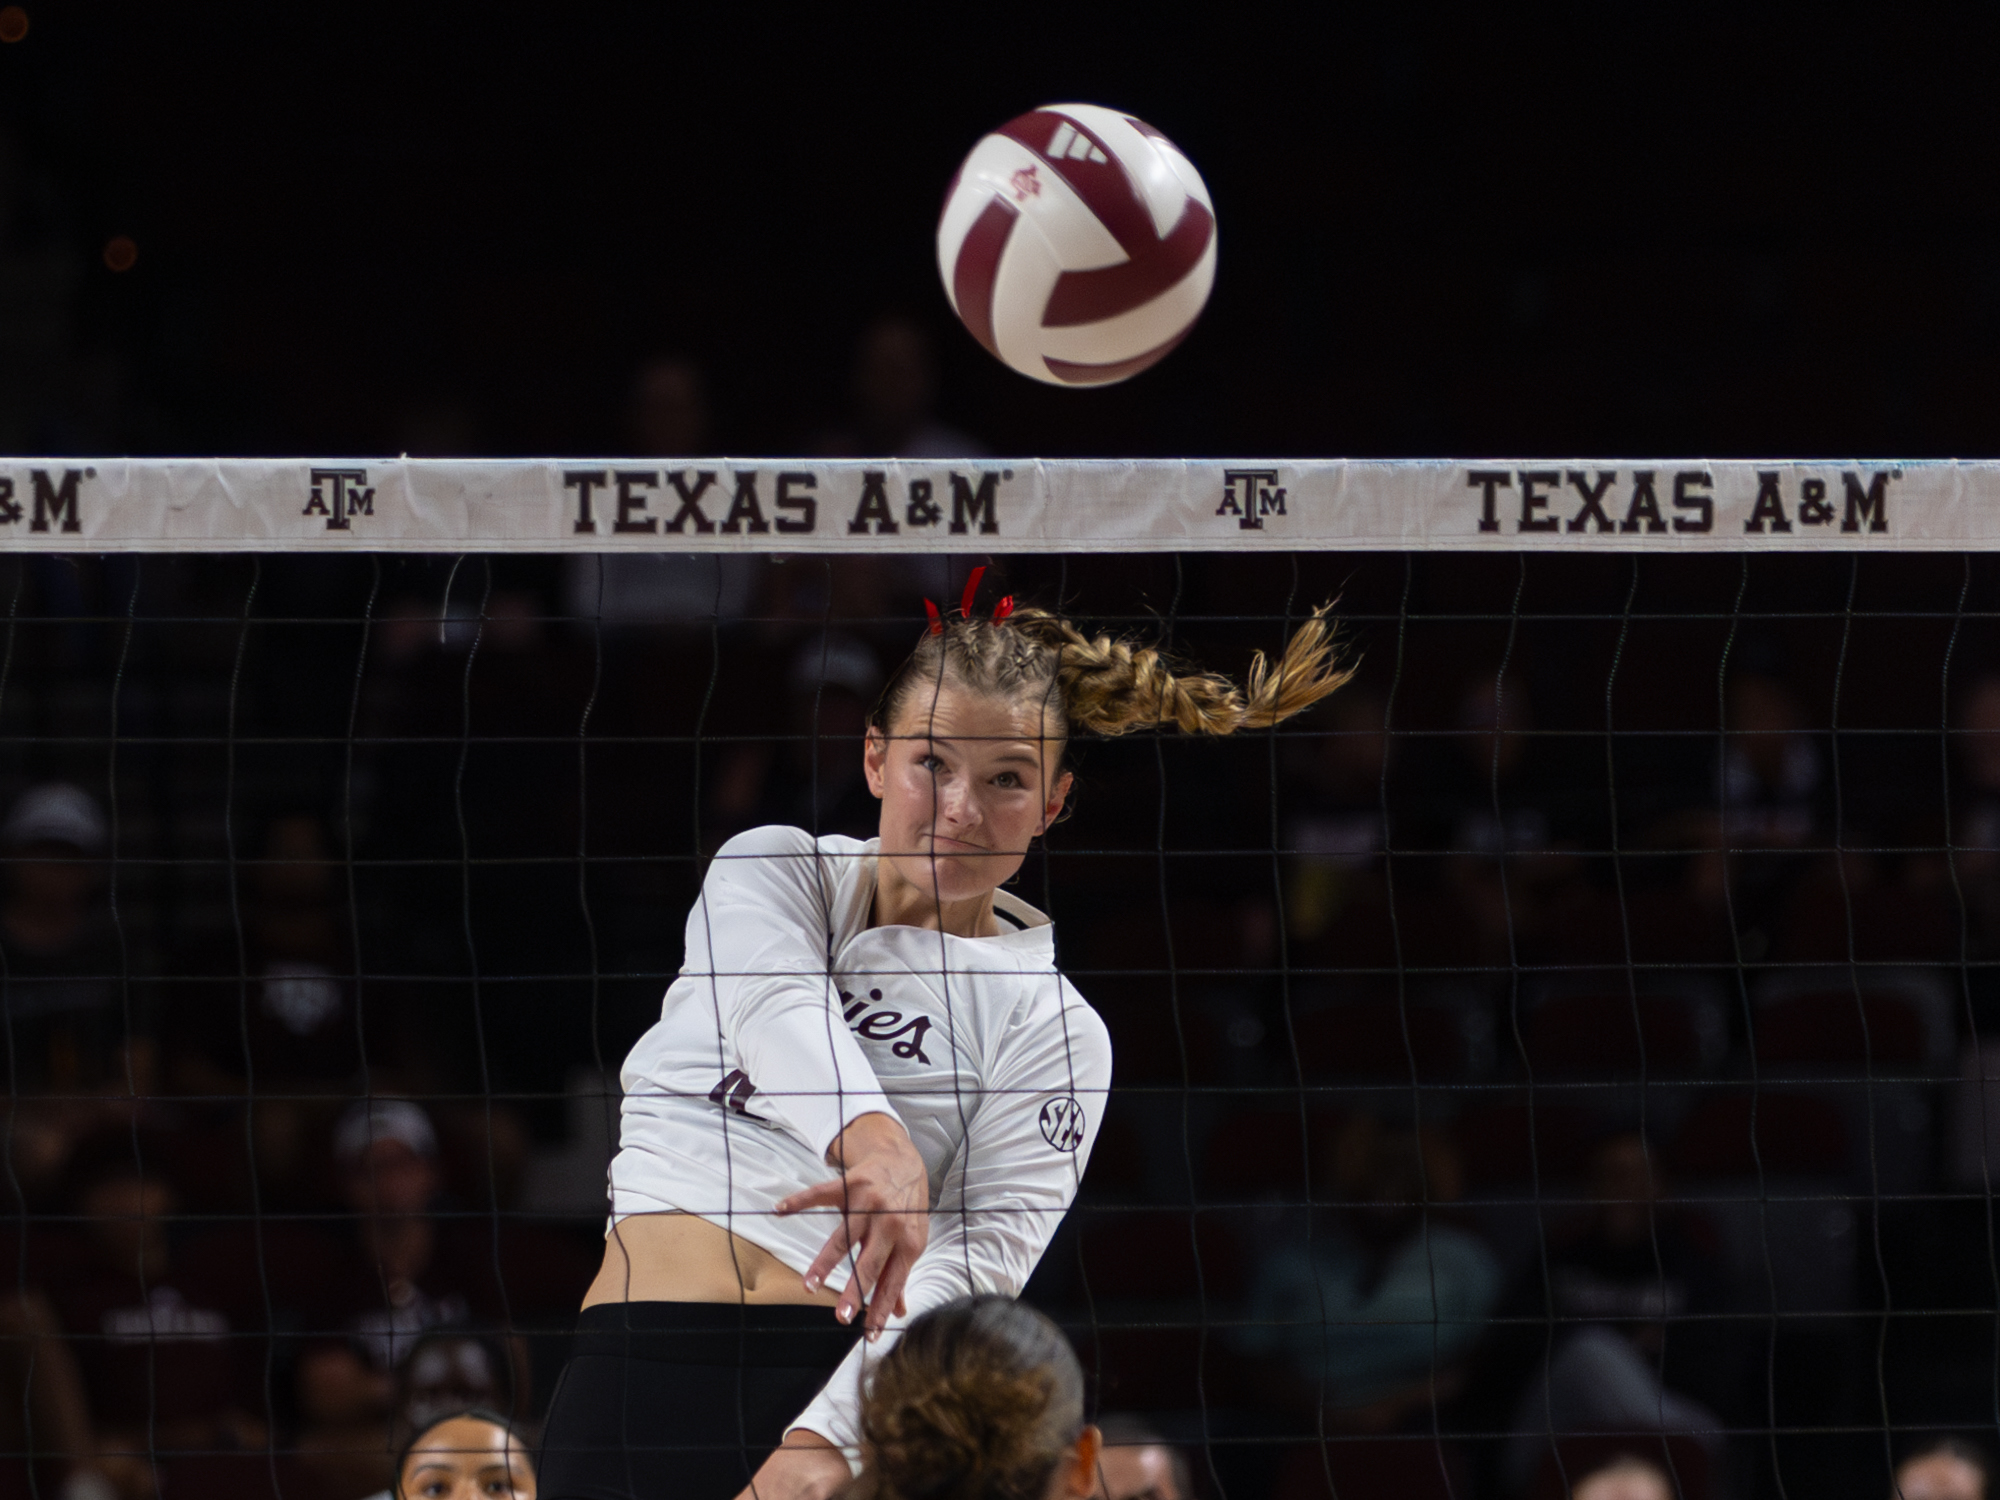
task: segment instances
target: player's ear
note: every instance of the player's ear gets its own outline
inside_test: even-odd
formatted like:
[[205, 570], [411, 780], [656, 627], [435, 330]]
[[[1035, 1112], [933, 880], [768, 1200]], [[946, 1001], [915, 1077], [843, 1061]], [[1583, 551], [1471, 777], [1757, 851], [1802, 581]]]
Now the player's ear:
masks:
[[871, 724], [867, 730], [864, 745], [864, 772], [870, 791], [878, 800], [884, 797], [886, 777], [887, 738], [878, 727]]
[[1085, 1425], [1071, 1452], [1071, 1460], [1064, 1475], [1063, 1492], [1075, 1497], [1087, 1497], [1097, 1490], [1099, 1479], [1099, 1462], [1102, 1450], [1102, 1438], [1100, 1429], [1094, 1425]]
[[1073, 783], [1073, 772], [1063, 771], [1056, 779], [1045, 807], [1044, 814], [1038, 834], [1044, 834], [1059, 819]]

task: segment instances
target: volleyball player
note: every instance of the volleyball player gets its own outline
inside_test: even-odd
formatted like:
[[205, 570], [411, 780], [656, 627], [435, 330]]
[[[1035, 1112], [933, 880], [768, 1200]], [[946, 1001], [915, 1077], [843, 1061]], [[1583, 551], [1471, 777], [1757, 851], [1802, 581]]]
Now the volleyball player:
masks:
[[862, 1406], [863, 1470], [845, 1500], [1081, 1500], [1098, 1487], [1102, 1434], [1084, 1421], [1082, 1370], [1066, 1337], [1046, 1316], [1010, 1298], [985, 1295], [957, 1299], [912, 1320], [894, 1349], [879, 1362]]
[[1244, 690], [1212, 674], [1175, 675], [1157, 650], [1080, 632], [1056, 616], [1003, 602], [990, 618], [972, 618], [976, 571], [956, 617], [938, 614], [882, 694], [861, 749], [870, 789], [882, 801], [879, 838], [865, 842], [782, 827], [751, 830], [720, 849], [687, 922], [685, 966], [623, 1069], [624, 1106], [604, 1264], [584, 1303], [571, 1358], [551, 1403], [541, 1479], [549, 1500], [730, 1500], [754, 1474], [757, 1500], [820, 1500], [850, 1480], [865, 1363], [898, 1320], [966, 1293], [1019, 1293], [1072, 1199], [1102, 1116], [1111, 1067], [1104, 1025], [1056, 969], [1049, 919], [1002, 888], [1062, 809], [1072, 781], [1063, 756], [1072, 732], [1111, 735], [1161, 723], [1208, 735], [1273, 724], [1327, 695], [1342, 682], [1323, 611], [1298, 630], [1275, 668], [1258, 656]]
[[508, 1420], [492, 1412], [476, 1408], [438, 1417], [412, 1435], [396, 1461], [394, 1488], [369, 1500], [537, 1500], [536, 1472], [525, 1441]]

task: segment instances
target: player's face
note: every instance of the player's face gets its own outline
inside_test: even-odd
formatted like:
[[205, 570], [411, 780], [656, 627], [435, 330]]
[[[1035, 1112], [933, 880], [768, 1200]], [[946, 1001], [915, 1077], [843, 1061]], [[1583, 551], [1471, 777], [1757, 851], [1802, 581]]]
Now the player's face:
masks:
[[427, 1434], [405, 1460], [397, 1489], [398, 1500], [536, 1500], [536, 1481], [522, 1449], [512, 1443], [504, 1429], [476, 1418], [466, 1417], [444, 1422]]
[[871, 728], [864, 757], [870, 788], [881, 801], [881, 851], [905, 882], [944, 905], [983, 897], [1017, 873], [1032, 842], [1060, 812], [1071, 778], [1058, 770], [1062, 747], [1037, 695], [1018, 701], [975, 693], [946, 682], [936, 693], [917, 693], [885, 736]]
[[1619, 1464], [1587, 1477], [1574, 1491], [1575, 1500], [1672, 1500], [1672, 1490], [1666, 1477], [1648, 1464]]
[[1895, 1477], [1895, 1488], [1898, 1500], [1983, 1500], [1984, 1486], [1978, 1470], [1960, 1458], [1947, 1454], [1934, 1454], [1904, 1464]]
[[1187, 1500], [1179, 1494], [1170, 1457], [1163, 1447], [1138, 1445], [1105, 1445], [1098, 1459], [1094, 1500]]

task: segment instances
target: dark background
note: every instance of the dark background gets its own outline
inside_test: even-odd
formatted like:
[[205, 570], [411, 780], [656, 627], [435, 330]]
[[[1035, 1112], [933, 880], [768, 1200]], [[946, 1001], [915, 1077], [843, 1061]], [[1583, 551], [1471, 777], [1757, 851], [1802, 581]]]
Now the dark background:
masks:
[[[885, 315], [925, 328], [942, 367], [937, 416], [995, 452], [1043, 455], [1990, 455], [2000, 430], [1997, 21], [1848, 8], [1567, 7], [1519, 16], [949, 10], [895, 17], [529, 7], [473, 13], [32, 4], [26, 38], [0, 46], [0, 451], [18, 454], [604, 454], [628, 447], [634, 373], [664, 355], [706, 371], [722, 451], [819, 452], [848, 414], [856, 339]], [[1941, 1429], [1993, 1430], [1991, 1198], [1964, 1154], [1980, 1097], [1956, 1086], [2000, 1014], [2000, 763], [1954, 732], [2000, 730], [2000, 573], [1979, 557], [995, 557], [996, 583], [1234, 670], [1309, 603], [1338, 595], [1361, 680], [1286, 732], [1223, 744], [1152, 736], [1083, 748], [1078, 812], [1024, 879], [1060, 923], [1063, 963], [1112, 1028], [1120, 1085], [1081, 1200], [1030, 1290], [1076, 1329], [1103, 1408], [1139, 1408], [1205, 1453], [1228, 1498], [1521, 1493], [1499, 1452], [1538, 1341], [1568, 1330], [1533, 1282], [1546, 1247], [1581, 1256], [1609, 1197], [1595, 1152], [1644, 1139], [1672, 1197], [1648, 1223], [1717, 1284], [1675, 1346], [1722, 1350], [1662, 1377], [1704, 1399], [1733, 1433], [1688, 1496], [1881, 1495], [1894, 1454]], [[587, 558], [1, 558], [0, 790], [12, 810], [50, 781], [83, 787], [114, 824], [89, 857], [95, 936], [40, 976], [98, 986], [92, 1024], [9, 1019], [10, 1282], [90, 1349], [89, 1308], [130, 1291], [82, 1200], [120, 1150], [171, 1188], [176, 1241], [242, 1273], [227, 1311], [255, 1374], [222, 1427], [155, 1441], [161, 1473], [195, 1493], [255, 1495], [281, 1469], [296, 1493], [348, 1500], [302, 1369], [371, 1311], [286, 1285], [264, 1234], [352, 1261], [364, 1213], [330, 1153], [336, 1119], [366, 1087], [423, 1099], [440, 1136], [436, 1216], [508, 1285], [464, 1280], [475, 1322], [533, 1346], [519, 1409], [540, 1410], [595, 1246], [606, 1074], [655, 1013], [706, 858], [730, 832], [778, 818], [867, 831], [851, 753], [867, 690], [815, 666], [830, 628], [879, 673], [905, 652], [926, 595], [956, 598], [959, 562], [753, 562], [734, 610], [606, 619], [577, 604]], [[1131, 109], [1189, 152], [1217, 201], [1221, 269], [1203, 323], [1161, 367], [1108, 391], [1041, 388], [991, 361], [949, 318], [930, 239], [943, 185], [981, 132], [1035, 104], [1076, 98]], [[1511, 1289], [1476, 1349], [1423, 1369], [1422, 1400], [1341, 1406], [1244, 1332], [1275, 1264], [1369, 1222], [1340, 1143], [1422, 1124], [1463, 1180], [1419, 1210], [1485, 1239]], [[345, 1008], [311, 1046], [271, 1019], [266, 964], [311, 952]], [[99, 1423], [134, 1415], [89, 1367]], [[8, 903], [39, 876], [10, 848]]]
[[[1992, 13], [1884, 7], [1648, 6], [1406, 14], [1396, 7], [1228, 9], [1158, 15], [1067, 7], [1059, 20], [968, 7], [890, 16], [718, 7], [441, 9], [34, 5], [29, 39], [0, 49], [0, 119], [25, 153], [37, 219], [11, 234], [60, 246], [70, 272], [68, 348], [34, 351], [37, 422], [4, 444], [15, 451], [371, 454], [397, 450], [415, 407], [469, 404], [479, 450], [500, 454], [607, 452], [621, 444], [615, 409], [635, 360], [663, 348], [691, 352], [715, 373], [723, 446], [738, 453], [796, 451], [838, 402], [850, 340], [872, 315], [905, 310], [936, 328], [946, 365], [946, 416], [1001, 451], [1045, 454], [1992, 453], [2000, 299]], [[931, 229], [951, 169], [982, 132], [1034, 104], [1072, 98], [1117, 104], [1165, 130], [1203, 170], [1219, 209], [1217, 293], [1196, 336], [1145, 380], [1088, 395], [1034, 387], [990, 361], [953, 325], [936, 280]], [[121, 233], [140, 247], [132, 271], [107, 272], [99, 249]]]

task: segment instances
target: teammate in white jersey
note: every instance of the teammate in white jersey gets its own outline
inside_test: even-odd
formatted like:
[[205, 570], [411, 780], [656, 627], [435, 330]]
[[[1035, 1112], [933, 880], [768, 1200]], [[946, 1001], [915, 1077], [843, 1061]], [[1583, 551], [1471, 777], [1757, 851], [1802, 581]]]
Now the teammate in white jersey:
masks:
[[1103, 1113], [1111, 1069], [1104, 1025], [1056, 969], [1049, 919], [1001, 888], [1062, 810], [1072, 782], [1063, 757], [1071, 733], [1115, 734], [1161, 724], [1213, 735], [1277, 723], [1344, 682], [1323, 610], [1299, 629], [1275, 667], [1257, 657], [1244, 689], [1209, 674], [1176, 675], [1155, 650], [1080, 631], [1039, 609], [972, 617], [976, 569], [957, 617], [938, 616], [882, 694], [862, 748], [869, 787], [883, 803], [879, 838], [865, 842], [758, 828], [722, 846], [687, 923], [686, 960], [655, 1025], [630, 1054], [604, 1264], [584, 1303], [571, 1359], [551, 1403], [540, 1477], [545, 1500], [728, 1500], [750, 1481], [756, 1500], [822, 1500], [850, 1481], [865, 1370], [907, 1318], [966, 1294], [1018, 1295], [1073, 1198]]

